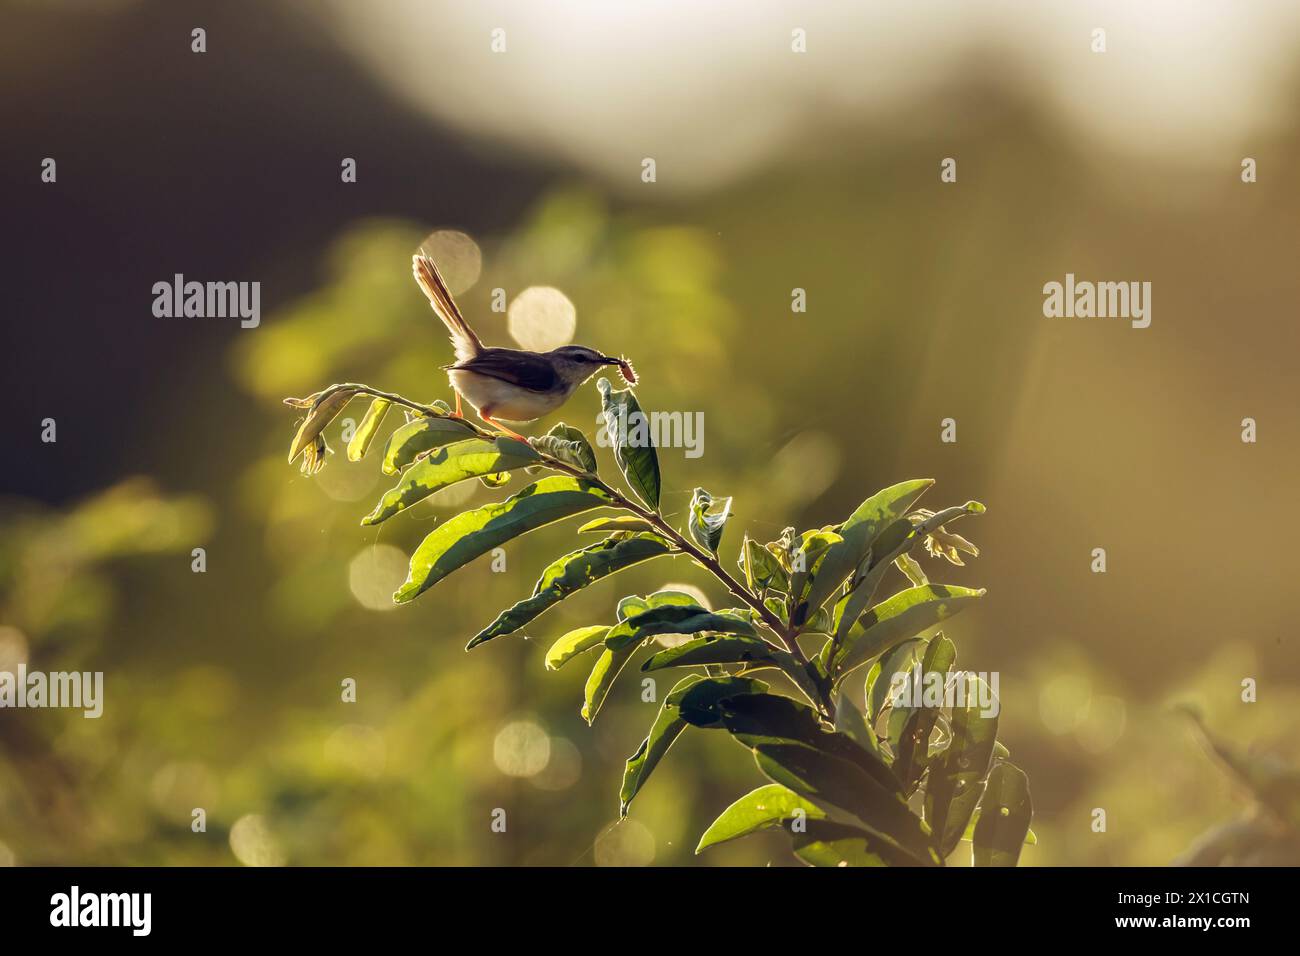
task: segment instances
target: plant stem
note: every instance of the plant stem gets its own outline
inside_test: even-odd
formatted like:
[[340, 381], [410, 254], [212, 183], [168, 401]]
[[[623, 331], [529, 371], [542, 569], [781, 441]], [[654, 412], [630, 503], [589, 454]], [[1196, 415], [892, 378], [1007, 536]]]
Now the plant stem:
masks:
[[[715, 555], [701, 548], [672, 526], [659, 512], [645, 507], [595, 475], [545, 453], [530, 444], [536, 454], [551, 468], [581, 479], [600, 489], [618, 507], [630, 512], [650, 524], [682, 552], [687, 554], [712, 574], [728, 591], [755, 611], [800, 666], [807, 667], [808, 660], [797, 642], [797, 633], [791, 629], [754, 594], [732, 576], [720, 563]], [[450, 417], [438, 409], [409, 400], [395, 393], [385, 392], [362, 384], [348, 383], [335, 388], [351, 388], [362, 394], [383, 399], [431, 417]], [[508, 437], [482, 428], [464, 417], [457, 419], [481, 437], [489, 439]], [[833, 721], [834, 705], [828, 692], [821, 701], [811, 701], [822, 708]]]
[[[359, 393], [382, 399], [411, 409], [430, 417], [446, 418], [450, 416], [433, 406], [420, 404], [395, 393], [387, 392], [359, 383], [345, 383], [341, 385], [331, 387], [328, 391], [340, 389], [352, 389]], [[500, 437], [493, 433], [487, 432], [466, 419], [462, 419], [466, 425], [472, 428], [481, 435], [487, 437]]]

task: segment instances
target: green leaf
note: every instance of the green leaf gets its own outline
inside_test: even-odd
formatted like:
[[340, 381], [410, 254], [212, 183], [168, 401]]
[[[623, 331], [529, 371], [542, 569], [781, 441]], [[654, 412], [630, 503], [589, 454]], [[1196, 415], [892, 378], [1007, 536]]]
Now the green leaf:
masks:
[[909, 810], [896, 779], [879, 758], [844, 735], [822, 731], [814, 711], [788, 698], [762, 694], [731, 698], [720, 703], [724, 725], [738, 741], [752, 749], [760, 769], [772, 780], [815, 802], [829, 804], [854, 815], [866, 830], [907, 853], [914, 862], [930, 865], [942, 862], [931, 844], [929, 832], [921, 820]]
[[306, 399], [300, 400], [286, 400], [286, 404], [291, 404], [295, 407], [308, 407], [307, 414], [299, 426], [292, 441], [288, 460], [291, 464], [309, 445], [313, 444], [329, 424], [358, 393], [358, 388], [350, 385], [334, 385]]
[[713, 613], [697, 605], [667, 605], [650, 609], [621, 622], [612, 629], [606, 641], [606, 646], [612, 649], [618, 649], [638, 643], [647, 637], [665, 634], [693, 634], [705, 631], [758, 637], [757, 631], [751, 622], [743, 618], [721, 612]]
[[811, 634], [818, 633], [829, 635], [833, 627], [831, 616], [825, 608], [817, 608], [807, 618], [801, 630], [802, 634]]
[[580, 714], [589, 725], [593, 723], [618, 675], [636, 650], [636, 646], [632, 645], [620, 650], [604, 649], [589, 675], [584, 691], [584, 703]]
[[781, 622], [786, 622], [787, 614], [787, 608], [783, 599], [775, 595], [767, 597], [764, 601], [764, 606], [776, 616]]
[[910, 554], [904, 553], [894, 560], [894, 564], [908, 579], [913, 586], [923, 586], [930, 583], [920, 564]]
[[934, 479], [915, 479], [896, 484], [880, 491], [863, 502], [841, 526], [840, 533], [851, 543], [857, 545], [857, 552], [853, 554], [854, 564], [859, 564], [866, 557], [876, 538], [886, 527], [905, 515], [919, 497], [934, 484]]
[[789, 697], [771, 694], [749, 696], [723, 703], [724, 724], [736, 738], [750, 747], [765, 742], [797, 742], [853, 764], [872, 779], [879, 789], [893, 794], [902, 800], [903, 792], [898, 780], [877, 753], [860, 745], [847, 735], [824, 730], [816, 713], [812, 708]]
[[560, 422], [544, 436], [533, 438], [530, 443], [539, 451], [591, 474], [595, 474], [597, 470], [597, 461], [594, 451], [583, 432], [575, 427]]
[[804, 589], [799, 596], [790, 621], [800, 628], [811, 612], [822, 606], [826, 601], [860, 565], [870, 552], [876, 538], [889, 524], [903, 517], [918, 498], [934, 483], [932, 479], [918, 479], [897, 484], [876, 493], [861, 504], [838, 529], [841, 540], [826, 550], [811, 569]]
[[603, 643], [604, 639], [610, 628], [606, 625], [594, 625], [580, 628], [570, 631], [554, 642], [548, 650], [545, 661], [546, 669], [556, 670], [575, 656]]
[[384, 399], [375, 399], [354, 432], [352, 438], [347, 445], [347, 456], [350, 461], [356, 462], [361, 460], [368, 450], [387, 412], [391, 406], [391, 402]]
[[779, 667], [809, 701], [817, 702], [821, 699], [823, 692], [820, 675], [816, 673], [814, 664], [801, 662], [786, 650], [778, 649], [774, 665], [760, 664], [746, 668], [742, 673], [749, 673], [754, 670], [769, 666]]
[[886, 527], [878, 536], [868, 554], [848, 583], [847, 593], [835, 603], [832, 613], [835, 641], [842, 642], [850, 628], [870, 604], [881, 581], [892, 563], [891, 554], [897, 555], [917, 543], [911, 537], [913, 530], [913, 524], [905, 517]]
[[398, 484], [386, 493], [372, 513], [362, 520], [362, 525], [375, 525], [423, 500], [435, 492], [464, 480], [492, 476], [535, 463], [540, 459], [529, 446], [515, 439], [502, 437], [488, 440], [476, 438], [458, 442], [431, 451], [403, 474]]
[[802, 819], [810, 821], [826, 818], [826, 810], [779, 784], [769, 784], [759, 787], [735, 801], [720, 814], [701, 837], [695, 851], [696, 854], [710, 847], [760, 831], [784, 826], [799, 817], [796, 811], [802, 811]]
[[[822, 558], [834, 545], [843, 543], [842, 536], [835, 530], [827, 528], [804, 532], [792, 557], [792, 570], [790, 575], [789, 592], [791, 612], [799, 611], [802, 606], [806, 615], [806, 598], [813, 580], [814, 572]], [[796, 625], [792, 616], [791, 623]]]
[[682, 606], [699, 607], [696, 598], [685, 592], [669, 589], [665, 589], [646, 596], [629, 595], [620, 600], [617, 607], [617, 615], [620, 622], [625, 621], [634, 616], [654, 608], [669, 606]]
[[910, 670], [923, 654], [927, 645], [926, 641], [919, 639], [911, 639], [901, 643], [891, 651], [877, 659], [870, 668], [866, 679], [865, 688], [867, 711], [870, 723], [874, 724], [879, 718], [889, 700], [892, 689], [890, 678], [880, 679], [883, 675], [892, 675]]
[[903, 590], [877, 605], [855, 622], [836, 652], [831, 671], [837, 674], [837, 680], [861, 664], [890, 650], [899, 643], [936, 625], [956, 614], [984, 595], [986, 591], [946, 585], [929, 585]]
[[608, 380], [602, 377], [597, 383], [602, 399], [602, 413], [607, 434], [611, 445], [614, 449], [616, 462], [635, 493], [650, 509], [658, 511], [661, 479], [657, 455], [649, 428], [649, 419], [643, 413], [632, 390], [613, 390]]
[[620, 515], [616, 516], [605, 516], [594, 519], [584, 524], [577, 529], [578, 533], [599, 532], [601, 533], [655, 531], [654, 526], [643, 519], [630, 515]]
[[[980, 809], [978, 806], [972, 815], [962, 836], [962, 841], [968, 842], [972, 841], [975, 828], [977, 826], [980, 815]], [[1031, 828], [1026, 833], [1024, 840], [1024, 845], [1029, 846], [1039, 845], [1036, 835]]]
[[[765, 682], [743, 677], [701, 678], [671, 695], [682, 719], [693, 725], [701, 727], [720, 727], [721, 716], [718, 707], [720, 701], [734, 696], [765, 692], [769, 686]], [[633, 644], [617, 650], [605, 649], [592, 671], [587, 682], [582, 714], [589, 724], [593, 722], [598, 711], [619, 673], [639, 645]]]
[[[817, 700], [820, 692], [802, 663], [786, 650], [776, 647], [757, 637], [710, 634], [657, 653], [643, 663], [641, 670], [650, 671], [679, 666], [713, 666], [725, 664], [743, 664], [745, 674], [768, 667], [780, 668], [811, 700]], [[720, 613], [741, 616], [743, 612], [735, 610]]]
[[871, 867], [915, 865], [915, 861], [904, 855], [888, 844], [857, 827], [827, 820], [823, 821], [809, 821], [805, 832], [792, 836], [795, 855], [809, 865], [821, 867]]
[[[892, 769], [909, 790], [918, 781], [929, 759], [929, 742], [931, 733], [943, 707], [943, 688], [948, 674], [952, 671], [956, 658], [955, 645], [940, 633], [929, 642], [920, 667], [921, 685], [915, 685], [916, 669], [909, 675], [907, 688], [910, 696], [919, 697], [922, 706], [896, 703], [891, 712], [889, 724], [889, 740], [896, 756]], [[940, 692], [938, 702], [931, 699], [935, 678], [929, 675], [936, 675]]]
[[696, 487], [689, 506], [688, 533], [695, 543], [716, 555], [718, 551], [725, 525], [730, 515], [731, 498], [715, 498], [702, 488]]
[[776, 557], [767, 547], [746, 536], [742, 546], [739, 564], [745, 575], [747, 584], [751, 590], [760, 591], [772, 589], [784, 592], [789, 590], [789, 576]]
[[421, 454], [433, 448], [474, 437], [475, 433], [472, 427], [462, 419], [420, 416], [404, 424], [394, 431], [388, 440], [381, 468], [385, 475], [394, 475], [411, 463]]
[[764, 546], [778, 561], [787, 573], [791, 573], [795, 553], [799, 551], [802, 541], [802, 537], [794, 527], [786, 527], [777, 541], [769, 542]]
[[1032, 806], [1027, 777], [1016, 765], [1004, 762], [996, 766], [989, 774], [980, 806], [980, 818], [973, 832], [973, 863], [977, 866], [1015, 866], [1027, 837], [1032, 816]]
[[835, 725], [838, 732], [847, 736], [864, 749], [874, 753], [879, 752], [879, 743], [875, 734], [853, 702], [847, 694], [841, 694], [835, 713]]
[[761, 739], [750, 745], [760, 770], [770, 779], [818, 803], [828, 803], [854, 815], [864, 829], [910, 856], [913, 863], [937, 866], [941, 861], [931, 845], [929, 831], [918, 817], [911, 813], [902, 797], [883, 788], [857, 765], [808, 745], [791, 741]]
[[765, 694], [769, 686], [763, 681], [745, 677], [708, 677], [700, 680], [685, 688], [676, 702], [680, 714], [687, 723], [702, 728], [719, 728], [723, 726], [721, 704], [726, 701], [733, 701], [750, 695]]
[[938, 512], [917, 512], [926, 516], [915, 525], [910, 518], [900, 519], [882, 530], [874, 541], [867, 560], [852, 580], [850, 592], [837, 604], [835, 616], [837, 640], [843, 640], [848, 629], [855, 623], [857, 617], [870, 601], [883, 576], [892, 564], [946, 523], [957, 520], [965, 516], [983, 514], [986, 510], [980, 502], [969, 501], [965, 505], [948, 508]]
[[741, 636], [710, 635], [691, 640], [685, 643], [656, 653], [642, 664], [642, 671], [651, 671], [669, 667], [714, 664], [749, 663], [761, 663], [776, 664], [777, 650], [761, 638]]
[[572, 594], [607, 576], [655, 557], [671, 553], [673, 547], [658, 535], [640, 534], [633, 537], [611, 537], [595, 545], [564, 555], [546, 568], [534, 589], [533, 595], [501, 613], [494, 622], [474, 637], [467, 646], [467, 650], [499, 636], [515, 632]]
[[473, 559], [518, 536], [561, 519], [611, 503], [607, 494], [587, 481], [566, 476], [550, 476], [522, 489], [514, 496], [456, 516], [429, 534], [412, 555], [407, 580], [393, 597], [396, 603], [407, 603]]
[[661, 759], [689, 723], [681, 717], [679, 704], [688, 688], [704, 679], [696, 674], [680, 681], [665, 699], [657, 716], [647, 736], [634, 755], [627, 760], [620, 795], [620, 816], [626, 816], [631, 802], [649, 777]]
[[995, 713], [984, 713], [981, 696], [993, 702], [987, 709], [997, 711], [997, 704], [984, 681], [973, 675], [966, 675], [965, 706], [953, 707], [950, 724], [952, 739], [945, 751], [931, 763], [927, 779], [924, 806], [925, 817], [937, 837], [942, 854], [946, 857], [958, 843], [980, 798], [983, 780], [988, 770], [996, 739], [998, 719]]

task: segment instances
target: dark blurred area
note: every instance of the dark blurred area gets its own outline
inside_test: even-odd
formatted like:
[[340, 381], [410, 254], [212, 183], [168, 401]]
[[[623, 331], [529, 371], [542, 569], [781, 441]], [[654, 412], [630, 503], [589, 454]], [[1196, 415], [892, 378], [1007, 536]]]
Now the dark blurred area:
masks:
[[[156, 440], [153, 417], [161, 407], [188, 405], [189, 427], [167, 435], [150, 470], [165, 478], [190, 483], [212, 473], [204, 437], [221, 428], [221, 418], [251, 411], [228, 386], [220, 357], [239, 327], [215, 322], [158, 322], [151, 313], [153, 282], [187, 271], [197, 280], [234, 275], [261, 280], [267, 314], [317, 285], [324, 252], [341, 229], [363, 216], [397, 216], [482, 231], [508, 227], [551, 178], [551, 169], [476, 149], [399, 103], [349, 57], [319, 25], [283, 3], [6, 4], [0, 108], [9, 132], [1, 142], [9, 236], [6, 274], [12, 318], [3, 328], [18, 413], [6, 420], [6, 446], [28, 449], [32, 430], [17, 423], [51, 416], [66, 423], [69, 441], [31, 456], [5, 477], [5, 490], [62, 503], [136, 468], [141, 444]], [[191, 53], [189, 31], [201, 20], [211, 42], [207, 53]], [[361, 171], [356, 184], [340, 183], [340, 161], [358, 157]], [[57, 158], [57, 189], [40, 182], [40, 159]], [[111, 408], [91, 422], [75, 410]], [[225, 391], [225, 401], [184, 401]]]
[[[51, 711], [0, 712], [0, 863], [790, 863], [780, 834], [691, 856], [698, 834], [730, 801], [762, 780], [729, 741], [686, 734], [625, 823], [616, 825], [618, 776], [654, 717], [630, 684], [590, 730], [578, 716], [583, 674], [544, 671], [540, 645], [610, 609], [618, 597], [678, 582], [727, 598], [685, 563], [631, 570], [550, 612], [528, 634], [464, 654], [464, 639], [529, 590], [549, 559], [573, 546], [571, 529], [547, 529], [511, 547], [511, 575], [472, 565], [407, 609], [385, 604], [410, 552], [434, 523], [497, 495], [475, 484], [372, 530], [357, 523], [387, 486], [375, 463], [335, 455], [320, 476], [305, 479], [283, 461], [295, 418], [279, 399], [357, 380], [426, 401], [451, 396], [440, 371], [451, 351], [409, 276], [409, 254], [431, 230], [454, 230], [466, 255], [459, 301], [486, 341], [506, 345], [519, 328], [488, 308], [492, 288], [558, 287], [577, 308], [575, 340], [632, 356], [646, 407], [704, 412], [705, 455], [663, 454], [667, 510], [681, 513], [694, 485], [737, 497], [722, 554], [731, 563], [743, 532], [761, 540], [839, 521], [873, 490], [911, 477], [937, 478], [928, 508], [980, 499], [990, 510], [961, 529], [983, 554], [932, 578], [990, 591], [985, 603], [950, 626], [962, 666], [1002, 673], [1002, 738], [1032, 781], [1038, 841], [1025, 864], [1163, 865], [1252, 800], [1204, 756], [1172, 701], [1193, 700], [1220, 737], [1294, 763], [1300, 658], [1289, 629], [1298, 440], [1294, 394], [1300, 195], [1288, 173], [1300, 159], [1300, 83], [1288, 59], [1275, 116], [1242, 144], [1161, 148], [1162, 116], [1152, 113], [1133, 153], [1099, 139], [1043, 97], [1053, 84], [1088, 89], [1093, 61], [1016, 59], [994, 38], [954, 58], [927, 84], [866, 111], [827, 91], [800, 93], [801, 124], [757, 143], [734, 172], [674, 187], [688, 173], [662, 161], [663, 190], [640, 183], [641, 157], [673, 148], [645, 134], [639, 96], [591, 87], [627, 120], [608, 130], [605, 159], [550, 149], [541, 127], [590, 127], [597, 105], [568, 100], [520, 111], [518, 137], [465, 123], [480, 94], [485, 115], [506, 110], [485, 57], [444, 65], [437, 43], [489, 44], [474, 16], [401, 19], [402, 3], [376, 4], [369, 52], [427, 30], [431, 82], [469, 90], [460, 113], [421, 103], [352, 45], [357, 12], [297, 3], [5, 3], [0, 38], [0, 176], [6, 208], [3, 469], [0, 504], [0, 662], [105, 670], [109, 704], [99, 721]], [[1042, 285], [1064, 277], [1153, 283], [1153, 324], [1043, 318]], [[154, 317], [151, 287], [173, 276], [262, 282], [262, 323]], [[725, 87], [672, 87], [680, 62], [663, 58], [664, 102], [684, 111]], [[591, 429], [600, 403], [590, 387], [552, 418]], [[737, 85], [795, 68], [745, 61]], [[958, 182], [940, 184], [939, 161], [958, 157]], [[338, 703], [341, 678], [358, 680], [358, 703]], [[487, 827], [495, 807], [512, 814], [507, 836]], [[553, 72], [582, 71], [580, 57], [556, 53]], [[873, 82], [846, 66], [837, 75], [845, 90]], [[1242, 156], [1258, 160], [1259, 182], [1240, 181]], [[521, 57], [543, 44], [512, 26]], [[357, 158], [357, 183], [340, 182], [342, 158]], [[207, 549], [207, 573], [191, 573], [191, 548]], [[57, 158], [57, 183], [41, 183], [42, 158]], [[1240, 441], [1242, 418], [1258, 421], [1258, 443]], [[790, 312], [794, 287], [807, 289], [808, 313]], [[189, 829], [196, 806], [209, 809], [206, 834]], [[206, 29], [207, 53], [191, 53], [191, 29]], [[1259, 702], [1240, 702], [1245, 678], [1258, 680]], [[946, 417], [957, 419], [957, 443], [938, 440]], [[58, 442], [40, 441], [44, 418], [57, 420]], [[1090, 572], [1096, 547], [1107, 549], [1107, 573]], [[1107, 809], [1108, 831], [1091, 828], [1095, 808]]]

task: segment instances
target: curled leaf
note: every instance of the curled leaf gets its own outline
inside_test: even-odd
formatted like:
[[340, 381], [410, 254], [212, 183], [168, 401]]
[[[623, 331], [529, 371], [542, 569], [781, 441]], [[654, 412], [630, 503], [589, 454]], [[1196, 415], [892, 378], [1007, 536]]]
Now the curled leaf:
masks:
[[301, 473], [308, 476], [316, 474], [324, 467], [326, 456], [333, 453], [322, 434], [317, 435], [303, 450], [300, 468]]
[[768, 590], [787, 591], [789, 586], [789, 575], [777, 557], [769, 548], [746, 536], [743, 542], [739, 560], [739, 564], [746, 577], [746, 581], [751, 590], [763, 591]]
[[[293, 438], [288, 458], [290, 464], [310, 446], [316, 446], [318, 452], [324, 444], [322, 434], [327, 425], [335, 418], [358, 392], [357, 387], [337, 385], [304, 399], [286, 399], [285, 403], [297, 407], [307, 407], [308, 411]], [[323, 452], [320, 452], [311, 471], [319, 470], [323, 462]]]
[[[941, 525], [929, 530], [924, 536], [924, 546], [930, 557], [942, 557], [958, 567], [964, 564], [960, 556], [962, 552], [975, 557], [979, 556], [979, 549], [962, 536], [949, 532]], [[909, 516], [918, 525], [935, 517], [935, 513], [926, 509], [919, 509]], [[962, 513], [978, 514], [983, 512], [983, 506], [976, 502], [968, 502]]]
[[530, 439], [531, 445], [539, 451], [588, 473], [594, 474], [597, 470], [597, 463], [594, 451], [584, 434], [577, 428], [560, 422], [545, 435]]
[[725, 525], [729, 517], [732, 498], [715, 498], [702, 488], [696, 487], [690, 504], [687, 530], [693, 540], [702, 547], [715, 554], [718, 550]]
[[654, 608], [669, 606], [683, 606], [698, 607], [696, 598], [688, 593], [672, 589], [665, 589], [643, 597], [636, 595], [629, 595], [620, 600], [617, 606], [617, 615], [619, 622], [626, 621], [632, 617]]

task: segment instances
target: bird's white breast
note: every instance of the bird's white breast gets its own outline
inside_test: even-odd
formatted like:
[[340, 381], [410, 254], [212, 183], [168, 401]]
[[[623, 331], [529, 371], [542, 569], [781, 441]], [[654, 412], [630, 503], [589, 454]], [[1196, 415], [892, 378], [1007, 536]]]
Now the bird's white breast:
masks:
[[465, 370], [449, 369], [448, 376], [451, 384], [476, 411], [507, 422], [530, 422], [547, 414], [562, 405], [568, 396], [564, 392], [556, 391], [541, 393], [531, 391], [496, 378]]

